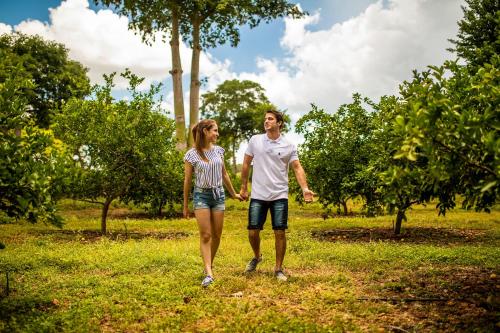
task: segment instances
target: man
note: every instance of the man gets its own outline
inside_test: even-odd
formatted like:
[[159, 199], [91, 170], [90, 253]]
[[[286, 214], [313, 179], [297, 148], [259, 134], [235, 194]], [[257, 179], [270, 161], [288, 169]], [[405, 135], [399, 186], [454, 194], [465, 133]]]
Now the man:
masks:
[[306, 202], [312, 202], [314, 193], [308, 189], [305, 173], [299, 161], [296, 146], [283, 137], [280, 132], [284, 124], [283, 114], [275, 110], [268, 110], [265, 115], [264, 126], [266, 133], [253, 136], [250, 140], [244, 158], [241, 175], [242, 181], [240, 195], [243, 199], [248, 200], [248, 190], [247, 186], [250, 166], [253, 160], [252, 188], [248, 219], [249, 240], [255, 257], [247, 264], [246, 272], [253, 272], [262, 259], [260, 248], [260, 232], [263, 227], [269, 209], [271, 213], [272, 226], [275, 236], [276, 262], [274, 270], [277, 279], [283, 281], [288, 280], [282, 266], [286, 250], [286, 238], [285, 231], [288, 227], [288, 169], [290, 165], [293, 169], [297, 180], [302, 190]]

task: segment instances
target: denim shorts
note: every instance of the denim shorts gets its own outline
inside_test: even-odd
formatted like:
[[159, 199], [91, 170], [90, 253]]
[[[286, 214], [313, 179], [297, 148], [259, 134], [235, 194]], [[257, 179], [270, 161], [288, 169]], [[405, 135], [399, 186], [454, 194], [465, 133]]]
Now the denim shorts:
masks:
[[284, 230], [288, 228], [287, 222], [288, 220], [288, 199], [280, 199], [272, 201], [265, 201], [257, 199], [251, 199], [250, 203], [248, 219], [248, 223], [247, 230], [262, 230], [264, 224], [266, 220], [268, 210], [270, 210], [271, 216], [272, 226], [273, 230]]
[[223, 211], [225, 210], [225, 196], [224, 191], [222, 187], [217, 190], [210, 188], [204, 189], [206, 188], [201, 188], [195, 187], [193, 194], [194, 210], [201, 209], [207, 209]]

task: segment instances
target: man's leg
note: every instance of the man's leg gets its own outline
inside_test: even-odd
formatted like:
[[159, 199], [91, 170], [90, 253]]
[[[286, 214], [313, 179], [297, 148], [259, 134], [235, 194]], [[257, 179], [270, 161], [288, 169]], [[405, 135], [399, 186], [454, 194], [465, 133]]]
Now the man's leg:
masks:
[[248, 238], [254, 254], [254, 258], [247, 264], [245, 271], [250, 272], [255, 271], [258, 264], [262, 259], [260, 248], [260, 232], [262, 228], [266, 218], [268, 208], [268, 204], [266, 202], [259, 200], [251, 199], [248, 215]]
[[261, 255], [260, 250], [260, 231], [259, 229], [249, 230], [248, 238], [251, 245], [252, 249], [254, 253], [254, 258], [260, 258]]
[[278, 199], [280, 200], [273, 201], [270, 208], [273, 227], [274, 232], [275, 236], [275, 244], [276, 258], [275, 271], [277, 278], [283, 281], [286, 281], [286, 277], [283, 272], [283, 263], [286, 251], [286, 230], [288, 227], [288, 199]]
[[275, 237], [275, 241], [276, 259], [275, 272], [283, 270], [282, 269], [282, 267], [286, 250], [286, 237], [285, 230], [274, 230]]

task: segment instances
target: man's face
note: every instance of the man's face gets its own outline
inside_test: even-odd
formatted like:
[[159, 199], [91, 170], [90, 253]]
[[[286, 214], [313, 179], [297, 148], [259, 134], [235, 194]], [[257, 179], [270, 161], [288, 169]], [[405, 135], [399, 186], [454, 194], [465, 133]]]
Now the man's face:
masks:
[[266, 113], [264, 123], [264, 127], [266, 131], [273, 130], [279, 130], [279, 127], [280, 123], [278, 123], [276, 118], [274, 114], [270, 113]]

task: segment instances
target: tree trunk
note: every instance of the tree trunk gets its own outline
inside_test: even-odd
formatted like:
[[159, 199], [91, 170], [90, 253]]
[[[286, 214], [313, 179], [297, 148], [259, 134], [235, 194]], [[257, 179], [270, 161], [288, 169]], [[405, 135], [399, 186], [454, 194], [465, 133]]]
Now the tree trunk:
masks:
[[113, 200], [112, 198], [106, 198], [106, 199], [103, 206], [101, 218], [101, 231], [102, 235], [105, 235], [107, 232], [107, 226], [106, 224], [108, 211], [110, 205]]
[[344, 215], [348, 215], [348, 212], [347, 201], [342, 201], [341, 203], [343, 207]]
[[[200, 31], [201, 19], [199, 15], [195, 15], [192, 21], [193, 30], [192, 35], [192, 52], [191, 71], [190, 94], [190, 130], [199, 120], [199, 93], [200, 89], [199, 72], [199, 66], [201, 49], [200, 42]], [[188, 134], [189, 136], [188, 142], [191, 146], [193, 143], [193, 139], [191, 129]]]
[[179, 46], [179, 14], [176, 10], [172, 10], [172, 28], [170, 44], [171, 45], [172, 69], [170, 72], [172, 76], [174, 99], [174, 112], [176, 127], [177, 149], [182, 150], [186, 149], [185, 119], [183, 98], [182, 79], [182, 70]]
[[233, 172], [235, 176], [237, 172], [236, 157], [236, 146], [234, 141], [232, 144], [232, 162]]
[[160, 200], [158, 209], [157, 213], [159, 218], [160, 217], [161, 219], [162, 213], [163, 201], [161, 200]]
[[405, 210], [398, 209], [395, 226], [394, 227], [394, 233], [395, 235], [399, 235], [401, 231], [401, 228], [402, 222], [405, 217]]

